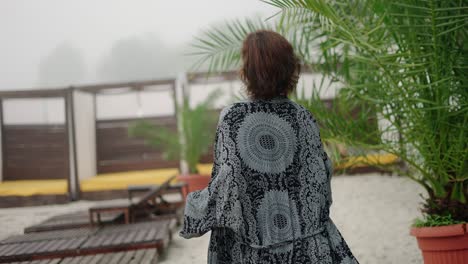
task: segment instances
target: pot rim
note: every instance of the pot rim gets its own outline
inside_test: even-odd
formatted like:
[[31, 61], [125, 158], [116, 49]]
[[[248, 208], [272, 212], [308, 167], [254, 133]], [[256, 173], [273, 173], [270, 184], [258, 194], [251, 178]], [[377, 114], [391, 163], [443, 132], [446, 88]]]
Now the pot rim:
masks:
[[467, 223], [460, 223], [462, 224], [457, 224], [444, 226], [428, 227], [412, 227], [410, 231], [410, 235], [417, 237], [443, 237], [462, 236], [468, 234], [467, 229]]

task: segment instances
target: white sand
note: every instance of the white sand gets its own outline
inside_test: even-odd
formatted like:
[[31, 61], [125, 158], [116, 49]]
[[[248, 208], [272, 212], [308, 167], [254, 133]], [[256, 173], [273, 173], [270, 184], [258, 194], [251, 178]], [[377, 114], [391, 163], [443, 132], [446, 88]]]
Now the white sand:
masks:
[[[394, 176], [384, 176], [376, 174], [368, 174], [359, 176], [338, 176], [333, 178], [332, 183], [333, 195], [332, 218], [361, 264], [399, 264], [422, 263], [422, 259], [415, 239], [408, 234], [410, 225], [413, 219], [419, 215], [420, 200], [419, 193], [423, 192], [422, 188], [408, 179]], [[0, 209], [0, 240], [14, 234], [20, 234], [25, 227], [38, 223], [53, 215], [85, 209], [98, 202], [79, 201], [71, 204], [18, 208]], [[209, 239], [209, 233], [201, 238], [186, 240], [174, 233], [174, 239], [160, 263], [171, 264], [206, 263], [207, 247]]]

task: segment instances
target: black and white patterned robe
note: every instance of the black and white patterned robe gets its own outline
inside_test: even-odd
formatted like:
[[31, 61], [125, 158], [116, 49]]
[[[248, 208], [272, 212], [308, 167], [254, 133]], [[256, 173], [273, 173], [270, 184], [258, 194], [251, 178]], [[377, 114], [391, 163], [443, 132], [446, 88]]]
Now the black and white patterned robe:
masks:
[[215, 139], [214, 164], [209, 187], [202, 190], [190, 193], [187, 199], [183, 228], [179, 235], [185, 238], [198, 237], [212, 230], [207, 263], [258, 263], [351, 264], [358, 263], [337, 228], [329, 217], [329, 208], [332, 202], [330, 183], [332, 169], [331, 162], [323, 148], [318, 127], [315, 120], [309, 111], [286, 97], [280, 97], [268, 100], [249, 100], [235, 103], [223, 109], [220, 115]]

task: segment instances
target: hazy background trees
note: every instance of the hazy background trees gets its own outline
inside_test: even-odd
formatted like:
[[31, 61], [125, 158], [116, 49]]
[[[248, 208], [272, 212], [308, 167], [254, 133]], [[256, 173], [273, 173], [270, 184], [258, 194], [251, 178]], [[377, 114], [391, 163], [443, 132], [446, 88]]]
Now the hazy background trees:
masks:
[[82, 54], [80, 50], [69, 43], [64, 42], [53, 49], [48, 55], [40, 60], [38, 72], [38, 82], [41, 87], [52, 86], [65, 86], [82, 82], [86, 75], [86, 65]]
[[135, 36], [123, 38], [116, 41], [107, 53], [103, 55], [97, 69], [97, 78], [108, 81], [117, 81], [140, 80], [164, 78], [172, 77], [176, 75], [178, 70], [186, 66], [190, 65], [191, 58], [183, 58], [184, 49], [182, 45], [178, 46], [170, 46], [165, 43], [155, 34], [147, 34], [145, 35]]

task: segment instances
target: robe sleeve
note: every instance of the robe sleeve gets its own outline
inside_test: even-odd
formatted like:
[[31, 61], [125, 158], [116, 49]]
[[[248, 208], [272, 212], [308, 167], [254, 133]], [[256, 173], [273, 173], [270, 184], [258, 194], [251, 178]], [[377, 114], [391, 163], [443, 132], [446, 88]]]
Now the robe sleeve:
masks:
[[189, 193], [186, 200], [184, 215], [183, 227], [179, 235], [182, 237], [187, 238], [200, 237], [213, 228], [218, 226], [216, 214], [217, 206], [217, 197], [220, 192], [223, 192], [224, 185], [219, 180], [219, 175], [223, 173], [221, 167], [224, 162], [225, 153], [224, 138], [227, 137], [226, 125], [223, 120], [228, 108], [224, 108], [220, 115], [216, 131], [213, 154], [214, 159], [210, 182], [206, 188], [202, 190]]
[[324, 156], [325, 157], [323, 157], [327, 175], [327, 188], [329, 207], [333, 203], [331, 185], [331, 179], [333, 172], [333, 165], [331, 160], [325, 151], [326, 150], [323, 150]]
[[312, 114], [308, 110], [307, 112], [307, 116], [309, 119], [309, 125], [313, 127], [311, 134], [315, 134], [317, 141], [316, 139], [317, 145], [318, 143], [317, 149], [319, 149], [319, 155], [324, 163], [327, 177], [327, 187], [326, 185], [327, 191], [327, 198], [329, 206], [333, 203], [331, 187], [331, 179], [333, 172], [333, 165], [331, 160], [327, 154], [324, 148], [323, 142], [320, 133], [320, 129], [316, 120]]

